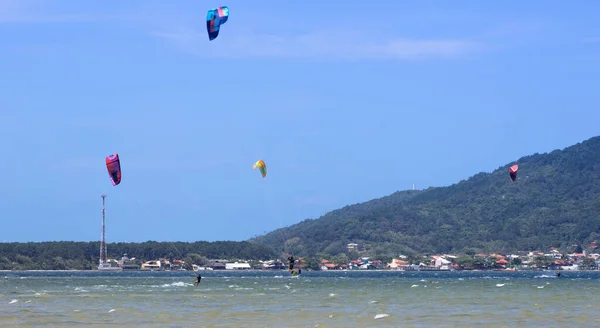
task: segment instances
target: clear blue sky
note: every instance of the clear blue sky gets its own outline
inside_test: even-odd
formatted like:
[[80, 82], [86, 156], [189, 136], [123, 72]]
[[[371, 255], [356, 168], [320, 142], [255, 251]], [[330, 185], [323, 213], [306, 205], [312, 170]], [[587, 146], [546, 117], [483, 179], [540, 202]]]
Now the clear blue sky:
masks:
[[[449, 185], [482, 171], [488, 172], [526, 155], [562, 148], [600, 134], [600, 21], [600, 1], [582, 1], [575, 4], [555, 0], [542, 3], [466, 1], [379, 1], [376, 6], [366, 6], [364, 1], [295, 1], [290, 2], [229, 0], [230, 16], [217, 39], [209, 43], [205, 26], [206, 9], [222, 4], [205, 1], [51, 1], [5, 0], [0, 2], [0, 140], [3, 156], [0, 190], [0, 241], [99, 240], [101, 192], [107, 194], [107, 241], [243, 240], [341, 207], [390, 194], [398, 190]], [[120, 154], [123, 172], [122, 185], [112, 187], [103, 159], [114, 151]], [[251, 165], [260, 158], [266, 161], [270, 173], [264, 180]]]

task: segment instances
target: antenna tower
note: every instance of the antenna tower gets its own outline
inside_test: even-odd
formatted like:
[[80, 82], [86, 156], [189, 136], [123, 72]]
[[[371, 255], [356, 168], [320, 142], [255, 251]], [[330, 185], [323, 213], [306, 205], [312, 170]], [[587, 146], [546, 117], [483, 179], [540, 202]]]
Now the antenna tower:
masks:
[[102, 201], [102, 233], [101, 238], [100, 259], [100, 265], [101, 265], [107, 261], [107, 254], [105, 236], [105, 200], [106, 196], [107, 195], [103, 194], [101, 195]]

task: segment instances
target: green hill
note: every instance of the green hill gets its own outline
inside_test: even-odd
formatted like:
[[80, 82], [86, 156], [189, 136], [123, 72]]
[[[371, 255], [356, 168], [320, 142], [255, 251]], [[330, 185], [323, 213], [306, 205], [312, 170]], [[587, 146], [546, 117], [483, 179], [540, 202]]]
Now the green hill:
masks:
[[[520, 250], [546, 249], [551, 246], [570, 250], [574, 244], [587, 246], [592, 240], [600, 239], [600, 137], [594, 137], [586, 141], [561, 150], [524, 157], [515, 162], [519, 164], [518, 180], [512, 184], [508, 175], [508, 169], [513, 163], [507, 164], [490, 173], [479, 173], [468, 179], [447, 187], [439, 187], [418, 191], [401, 191], [385, 197], [354, 205], [330, 212], [317, 219], [305, 220], [297, 224], [251, 239], [252, 242], [268, 245], [277, 250], [303, 255], [348, 253], [347, 243], [356, 243], [362, 252], [374, 256], [391, 256], [399, 254], [462, 252], [508, 252]], [[287, 238], [284, 245], [282, 235]]]

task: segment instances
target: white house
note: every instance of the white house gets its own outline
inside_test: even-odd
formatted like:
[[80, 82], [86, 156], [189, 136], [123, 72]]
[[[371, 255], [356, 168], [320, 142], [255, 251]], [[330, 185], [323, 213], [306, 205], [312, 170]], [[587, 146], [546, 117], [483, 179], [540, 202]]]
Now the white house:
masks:
[[451, 263], [450, 261], [440, 256], [432, 256], [432, 266], [437, 267], [445, 267], [450, 265]]
[[391, 269], [404, 269], [407, 265], [408, 267], [408, 262], [405, 261], [400, 259], [394, 259], [389, 263], [386, 265]]
[[144, 270], [156, 270], [161, 268], [161, 262], [160, 260], [158, 261], [148, 261], [142, 264], [141, 269]]
[[347, 244], [347, 249], [350, 250], [354, 250], [352, 249], [356, 250], [358, 248], [358, 244], [354, 243], [351, 243]]

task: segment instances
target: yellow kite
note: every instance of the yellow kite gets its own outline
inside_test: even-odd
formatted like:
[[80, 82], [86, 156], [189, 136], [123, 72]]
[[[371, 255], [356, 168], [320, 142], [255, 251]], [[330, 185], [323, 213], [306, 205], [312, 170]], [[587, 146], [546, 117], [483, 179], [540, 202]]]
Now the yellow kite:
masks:
[[266, 176], [267, 172], [267, 168], [265, 163], [263, 160], [259, 160], [253, 165], [253, 169], [259, 168], [259, 169], [261, 173], [263, 178]]

